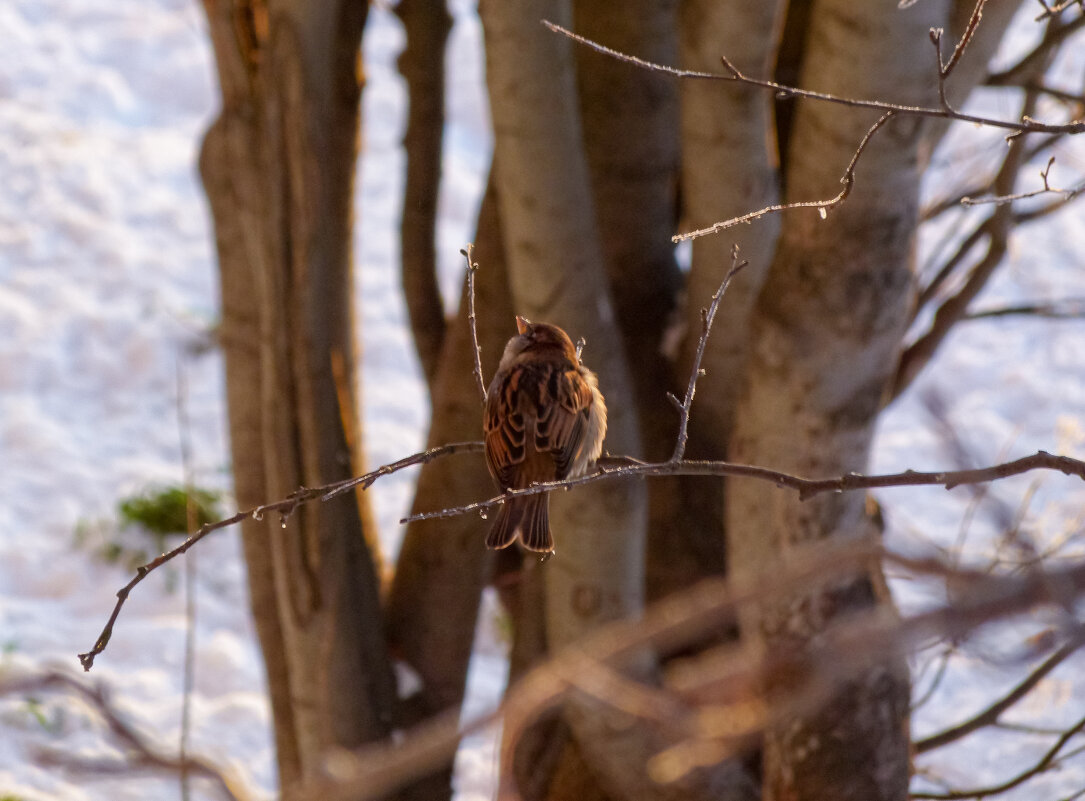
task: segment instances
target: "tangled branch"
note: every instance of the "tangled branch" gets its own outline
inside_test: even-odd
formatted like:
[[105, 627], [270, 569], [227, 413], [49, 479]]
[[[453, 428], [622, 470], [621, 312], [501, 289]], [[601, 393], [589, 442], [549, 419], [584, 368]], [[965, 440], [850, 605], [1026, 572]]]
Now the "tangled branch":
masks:
[[[651, 605], [641, 620], [609, 623], [535, 668], [511, 688], [499, 708], [459, 727], [452, 711], [412, 730], [402, 741], [373, 744], [336, 758], [333, 775], [300, 788], [299, 798], [315, 801], [380, 798], [453, 753], [463, 737], [501, 719], [506, 750], [526, 727], [574, 694], [585, 694], [636, 721], [655, 724], [665, 736], [648, 772], [661, 782], [678, 781], [709, 752], [714, 762], [745, 751], [765, 730], [817, 705], [842, 683], [849, 681], [891, 652], [904, 653], [933, 636], [961, 638], [981, 625], [1046, 605], [1066, 609], [1085, 593], [1085, 564], [1007, 575], [961, 568], [935, 558], [912, 557], [891, 552], [868, 539], [844, 544], [822, 542], [798, 547], [754, 575], [709, 579]], [[624, 672], [644, 649], [673, 650], [697, 641], [742, 607], [846, 580], [881, 559], [913, 574], [942, 578], [955, 589], [950, 603], [902, 619], [875, 608], [830, 625], [812, 648], [763, 652], [740, 644], [719, 649], [691, 661], [660, 688], [642, 684]], [[1081, 630], [1077, 628], [1046, 665], [1080, 644]], [[516, 798], [514, 782], [502, 781], [510, 799]], [[511, 760], [503, 753], [500, 770], [511, 771]], [[1076, 734], [1076, 728], [1060, 734], [1062, 744]], [[771, 701], [764, 694], [767, 686], [775, 687]], [[1054, 748], [1044, 766], [1060, 751]]]
[[233, 801], [244, 801], [250, 796], [243, 791], [237, 778], [229, 775], [205, 757], [189, 754], [174, 756], [165, 752], [147, 740], [115, 707], [106, 688], [101, 685], [89, 685], [62, 671], [49, 671], [29, 676], [0, 679], [0, 696], [29, 695], [43, 692], [62, 691], [80, 696], [92, 706], [105, 722], [111, 734], [129, 753], [128, 759], [118, 767], [116, 764], [84, 760], [51, 750], [41, 752], [42, 760], [67, 769], [94, 773], [131, 772], [133, 768], [143, 768], [181, 775], [189, 775], [210, 780], [222, 796]]

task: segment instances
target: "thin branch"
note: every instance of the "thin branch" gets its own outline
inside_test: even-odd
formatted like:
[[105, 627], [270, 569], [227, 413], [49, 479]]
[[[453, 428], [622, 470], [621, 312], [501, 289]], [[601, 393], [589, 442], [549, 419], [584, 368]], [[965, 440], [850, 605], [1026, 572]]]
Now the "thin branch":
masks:
[[722, 74], [680, 69], [655, 63], [619, 52], [577, 34], [544, 19], [543, 24], [551, 30], [605, 55], [649, 70], [686, 78], [724, 80], [775, 91], [778, 95], [804, 98], [854, 107], [872, 108], [881, 111], [915, 116], [953, 120], [1000, 128], [1021, 133], [1067, 133], [1076, 134], [1085, 132], [1085, 120], [1075, 120], [1065, 123], [1045, 123], [1026, 117], [1019, 121], [997, 119], [931, 107], [902, 105], [878, 100], [851, 98], [788, 86], [771, 81], [751, 78], [743, 74], [727, 58], [721, 58], [728, 73]]
[[[873, 540], [802, 545], [754, 575], [707, 579], [650, 606], [640, 620], [622, 620], [603, 626], [535, 668], [510, 689], [500, 708], [458, 728], [454, 710], [417, 727], [398, 743], [385, 742], [337, 756], [326, 775], [299, 789], [295, 796], [302, 801], [341, 801], [384, 797], [413, 776], [451, 755], [464, 735], [502, 718], [508, 744], [533, 721], [559, 706], [576, 687], [586, 660], [613, 671], [627, 668], [645, 648], [669, 650], [697, 640], [743, 606], [837, 582], [883, 559], [915, 573], [943, 577], [957, 588], [953, 603], [902, 619], [875, 609], [838, 622], [822, 633], [820, 646], [798, 651], [750, 652], [737, 645], [715, 651], [697, 670], [685, 672], [677, 689], [678, 703], [663, 703], [657, 692], [636, 696], [635, 715], [667, 720], [670, 731], [705, 740], [723, 757], [741, 750], [758, 731], [823, 699], [830, 689], [856, 676], [890, 652], [904, 651], [933, 636], [958, 637], [984, 623], [1016, 615], [1042, 604], [1066, 605], [1085, 592], [1085, 563], [1062, 569], [1003, 576], [956, 568], [937, 559], [914, 558], [888, 552]], [[595, 673], [587, 683], [594, 698], [625, 709], [630, 703], [614, 693], [628, 688], [628, 676], [612, 688], [597, 682], [602, 674]], [[741, 720], [721, 721], [711, 705], [722, 695], [725, 711], [745, 699], [753, 712], [748, 727]], [[789, 692], [765, 707], [758, 689], [772, 682]], [[690, 704], [691, 714], [683, 720], [681, 704]], [[511, 760], [502, 759], [502, 770], [511, 770]]]
[[[248, 796], [241, 788], [237, 779], [229, 777], [223, 770], [205, 758], [188, 755], [177, 757], [164, 753], [150, 743], [120, 715], [110, 700], [107, 690], [102, 686], [91, 686], [61, 671], [51, 671], [27, 677], [0, 679], [0, 696], [33, 694], [46, 691], [63, 690], [79, 695], [91, 704], [101, 716], [114, 736], [135, 754], [137, 765], [180, 774], [185, 773], [209, 779], [215, 784], [223, 796], [234, 801], [244, 801]], [[46, 757], [53, 762], [68, 769], [101, 771], [102, 764], [87, 763], [65, 754], [45, 752]], [[123, 766], [124, 773], [130, 773], [133, 765], [129, 763]]]
[[692, 403], [694, 398], [698, 379], [704, 372], [701, 365], [707, 342], [720, 303], [734, 276], [749, 263], [745, 260], [739, 261], [739, 249], [737, 244], [733, 244], [731, 252], [731, 267], [717, 290], [713, 295], [707, 309], [702, 309], [702, 329], [692, 366], [686, 392], [682, 402], [678, 403], [676, 398], [668, 392], [669, 399], [677, 406], [680, 417], [679, 429], [673, 453], [669, 462], [679, 463], [684, 455], [688, 439], [688, 426]]
[[1036, 764], [1014, 777], [1000, 784], [986, 787], [940, 793], [929, 793], [921, 792], [911, 793], [912, 799], [928, 799], [932, 801], [960, 801], [964, 799], [981, 798], [1001, 794], [1019, 786], [1030, 779], [1054, 767], [1061, 750], [1070, 740], [1085, 729], [1085, 717], [1064, 732]]
[[975, 227], [960, 243], [952, 255], [945, 262], [927, 284], [921, 289], [912, 313], [913, 322], [920, 311], [937, 296], [939, 290], [952, 275], [958, 266], [971, 251], [974, 246], [984, 237], [989, 237], [993, 226], [992, 219], [988, 217]]
[[[951, 209], [958, 209], [964, 197], [968, 197], [991, 191], [997, 175], [982, 183], [974, 183], [967, 189], [959, 191], [952, 196], [943, 198], [924, 209], [920, 214], [920, 222], [926, 222]], [[1059, 145], [1064, 140], [1065, 134], [1055, 134], [1044, 138], [1040, 141], [1032, 144], [1028, 149], [1024, 157], [1024, 162], [1029, 163], [1033, 162], [1037, 157]], [[1025, 87], [1039, 94], [1047, 91], [1043, 86]]]
[[477, 318], [475, 308], [475, 292], [474, 287], [475, 275], [480, 266], [472, 260], [474, 244], [470, 243], [459, 252], [466, 258], [467, 266], [468, 318], [473, 350], [473, 371], [483, 404], [485, 404], [487, 392], [481, 365], [481, 347], [479, 343], [477, 329]]
[[978, 0], [960, 40], [954, 49], [948, 62], [944, 62], [942, 56], [942, 38], [945, 30], [941, 28], [934, 28], [930, 30], [930, 37], [935, 49], [938, 68], [938, 87], [940, 103], [943, 109], [950, 112], [955, 111], [949, 102], [946, 90], [946, 81], [956, 66], [975, 33], [982, 15], [983, 9], [986, 4], [987, 0]]
[[1085, 4], [1080, 0], [1065, 0], [1050, 7], [1044, 0], [1037, 0], [1044, 9], [1044, 11], [1033, 19], [1038, 22], [1057, 15], [1063, 11], [1074, 5], [1079, 5], [1085, 12]]
[[868, 130], [859, 143], [840, 181], [843, 186], [840, 192], [831, 199], [812, 201], [803, 201], [772, 205], [741, 216], [718, 222], [708, 227], [689, 232], [677, 234], [671, 240], [676, 243], [712, 234], [742, 224], [746, 224], [766, 215], [795, 209], [812, 208], [816, 209], [823, 220], [828, 212], [845, 201], [854, 186], [854, 173], [857, 162], [866, 148], [874, 133], [889, 121], [896, 112], [891, 110], [882, 115]]
[[[183, 659], [181, 722], [179, 735], [180, 787], [182, 801], [188, 801], [191, 797], [191, 786], [188, 764], [189, 741], [191, 736], [192, 698], [195, 683], [196, 651], [197, 584], [196, 579], [197, 564], [194, 553], [185, 563], [184, 579], [185, 630]], [[181, 463], [186, 497], [186, 533], [190, 535], [198, 529], [198, 513], [195, 500], [195, 483], [192, 464], [189, 417], [187, 407], [187, 385], [184, 362], [179, 359], [176, 366], [177, 374], [177, 392], [176, 405]]]
[[796, 491], [802, 501], [826, 493], [908, 486], [941, 486], [948, 490], [964, 485], [994, 481], [1040, 469], [1054, 470], [1085, 480], [1085, 462], [1069, 457], [1039, 451], [1034, 454], [1012, 461], [981, 468], [933, 472], [908, 470], [893, 474], [867, 475], [852, 472], [841, 476], [818, 479], [803, 477], [762, 467], [721, 461], [699, 461], [689, 460], [650, 463], [633, 460], [618, 467], [602, 466], [595, 472], [573, 479], [535, 484], [528, 488], [512, 490], [485, 500], [436, 511], [413, 514], [401, 520], [403, 524], [424, 520], [449, 518], [472, 512], [481, 512], [502, 504], [515, 497], [538, 494], [609, 480], [648, 476], [696, 475], [752, 478], [773, 483], [780, 488]]
[[940, 78], [944, 81], [951, 73], [957, 64], [974, 35], [980, 21], [987, 0], [978, 0], [960, 40], [956, 46], [949, 62], [943, 65], [939, 54], [939, 66]]
[[1030, 198], [1047, 193], [1060, 195], [1068, 200], [1073, 198], [1085, 190], [1085, 183], [1073, 189], [1062, 189], [1051, 186], [1049, 182], [1050, 171], [1055, 161], [1055, 156], [1050, 156], [1046, 166], [1041, 170], [1040, 175], [1043, 184], [1042, 188], [1033, 191], [1004, 195], [982, 197], [978, 198], [966, 197], [961, 198], [961, 204], [967, 206], [975, 206], [985, 204], [1004, 205], [1019, 200]]
[[1085, 26], [1085, 16], [1080, 16], [1066, 23], [1052, 21], [1045, 31], [1044, 35], [1039, 43], [1016, 63], [1004, 70], [989, 75], [985, 82], [988, 86], [1005, 86], [1016, 85], [1023, 75], [1027, 76], [1035, 73], [1037, 62], [1043, 61], [1054, 47], [1059, 46], [1069, 37]]
[[317, 500], [325, 501], [359, 486], [365, 490], [381, 477], [414, 465], [427, 463], [439, 457], [455, 453], [481, 452], [484, 448], [483, 442], [458, 442], [435, 447], [380, 467], [361, 476], [314, 488], [300, 488], [285, 499], [240, 511], [228, 518], [207, 524], [175, 548], [160, 555], [150, 562], [137, 568], [135, 576], [117, 592], [117, 603], [91, 651], [79, 654], [79, 659], [85, 671], [89, 671], [93, 665], [95, 657], [107, 647], [117, 619], [132, 589], [154, 570], [187, 551], [206, 536], [214, 531], [231, 526], [249, 518], [260, 520], [267, 513], [279, 513], [284, 523], [300, 505]]
[[1061, 301], [1026, 303], [980, 310], [966, 314], [963, 320], [976, 320], [1012, 316], [1031, 316], [1052, 319], [1080, 319], [1085, 318], [1085, 298], [1072, 298]]
[[[898, 398], [931, 360], [957, 322], [967, 313], [968, 306], [978, 295], [1001, 264], [1008, 249], [1009, 237], [1014, 224], [1012, 208], [1005, 206], [996, 206], [982, 226], [987, 238], [987, 251], [972, 267], [962, 287], [952, 296], [942, 302], [935, 312], [928, 330], [906, 346], [901, 356], [891, 390], [891, 397]], [[1025, 163], [1026, 150], [1022, 136], [1011, 140], [1009, 150], [993, 183], [996, 194], [1008, 194], [1013, 191], [1018, 175]], [[1038, 95], [1027, 91], [1021, 105], [1022, 118], [1026, 117], [1035, 110]], [[938, 275], [947, 275], [944, 267]], [[963, 256], [963, 249], [959, 249], [958, 254]]]
[[925, 753], [960, 739], [981, 728], [997, 723], [999, 717], [1036, 687], [1042, 679], [1085, 644], [1085, 630], [1079, 629], [1073, 637], [1044, 661], [1005, 696], [968, 720], [920, 740], [914, 744], [915, 753]]
[[[914, 714], [917, 710], [926, 704], [934, 695], [947, 673], [950, 661], [956, 650], [955, 644], [944, 649], [935, 659], [939, 664], [930, 683], [921, 696], [916, 699], [910, 706], [910, 712]], [[917, 687], [921, 677], [917, 676], [914, 680], [913, 687]]]

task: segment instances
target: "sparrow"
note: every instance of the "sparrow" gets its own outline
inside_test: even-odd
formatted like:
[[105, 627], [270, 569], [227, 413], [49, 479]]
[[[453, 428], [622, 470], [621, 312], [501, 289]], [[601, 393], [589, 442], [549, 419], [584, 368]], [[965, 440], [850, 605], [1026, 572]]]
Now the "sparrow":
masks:
[[[518, 315], [515, 322], [519, 333], [508, 341], [486, 396], [483, 424], [487, 465], [500, 490], [527, 488], [535, 483], [566, 479], [582, 475], [601, 454], [607, 423], [606, 407], [595, 374], [581, 364], [576, 349], [567, 334], [554, 324], [534, 323]], [[548, 494], [544, 493], [509, 499], [501, 506], [485, 543], [492, 549], [506, 548], [519, 538], [527, 550], [548, 553], [554, 550], [549, 523]]]

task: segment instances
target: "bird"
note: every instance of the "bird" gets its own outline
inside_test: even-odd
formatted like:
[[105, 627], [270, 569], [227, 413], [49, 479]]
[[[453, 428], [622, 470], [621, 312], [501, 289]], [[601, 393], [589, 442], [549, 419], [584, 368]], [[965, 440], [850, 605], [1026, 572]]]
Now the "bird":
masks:
[[[528, 487], [535, 483], [567, 479], [584, 474], [601, 454], [607, 426], [607, 409], [595, 374], [580, 363], [578, 352], [567, 333], [555, 324], [533, 323], [521, 316], [516, 316], [518, 334], [509, 340], [487, 392], [483, 419], [486, 461], [490, 473], [503, 492]], [[510, 498], [502, 504], [485, 542], [492, 549], [504, 549], [519, 539], [526, 550], [550, 554], [554, 548], [549, 522], [548, 494], [543, 493]]]

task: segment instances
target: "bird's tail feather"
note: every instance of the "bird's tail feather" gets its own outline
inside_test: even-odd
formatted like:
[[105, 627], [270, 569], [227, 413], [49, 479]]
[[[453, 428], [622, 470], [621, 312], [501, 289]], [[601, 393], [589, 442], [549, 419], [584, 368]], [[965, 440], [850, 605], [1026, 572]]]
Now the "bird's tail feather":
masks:
[[526, 549], [545, 553], [553, 550], [553, 540], [550, 532], [548, 510], [548, 498], [544, 493], [516, 499], [502, 505], [486, 540], [487, 547], [497, 549], [508, 547], [519, 536]]

